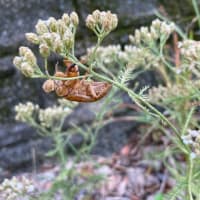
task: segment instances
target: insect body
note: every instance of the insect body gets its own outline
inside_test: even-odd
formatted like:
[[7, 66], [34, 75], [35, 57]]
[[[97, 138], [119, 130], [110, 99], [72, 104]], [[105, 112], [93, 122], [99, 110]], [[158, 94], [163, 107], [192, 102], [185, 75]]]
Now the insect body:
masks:
[[[112, 85], [106, 82], [102, 82], [90, 81], [84, 79], [80, 80], [79, 79], [71, 80], [48, 80], [44, 82], [43, 87], [44, 91], [48, 93], [49, 92], [55, 91], [57, 95], [72, 101], [83, 102], [93, 102], [98, 100], [102, 98], [108, 93], [112, 86]], [[66, 65], [67, 69], [65, 73], [58, 71], [53, 76], [67, 78], [71, 77], [75, 77], [79, 76], [79, 73], [78, 66], [69, 62], [65, 61], [64, 61]]]

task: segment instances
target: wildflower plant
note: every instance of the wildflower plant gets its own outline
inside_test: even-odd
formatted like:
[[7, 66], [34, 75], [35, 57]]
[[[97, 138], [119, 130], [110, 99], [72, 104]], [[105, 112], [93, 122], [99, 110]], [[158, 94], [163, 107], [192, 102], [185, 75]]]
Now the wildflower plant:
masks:
[[26, 178], [27, 177], [22, 177], [22, 179], [20, 180], [15, 177], [11, 178], [13, 179], [5, 179], [0, 185], [0, 198], [6, 200], [15, 200], [36, 199], [37, 197], [37, 190], [35, 186], [32, 181]]
[[[198, 188], [200, 187], [198, 179], [200, 175], [198, 168], [199, 161], [199, 157], [194, 155], [198, 155], [199, 151], [199, 137], [197, 133], [186, 135], [188, 129], [199, 129], [198, 120], [195, 115], [196, 109], [200, 100], [199, 89], [199, 42], [188, 40], [183, 40], [179, 45], [180, 51], [182, 55], [181, 64], [176, 66], [169, 56], [169, 52], [166, 46], [167, 41], [176, 29], [175, 23], [161, 21], [157, 19], [153, 21], [149, 28], [145, 27], [135, 30], [135, 33], [129, 37], [131, 43], [122, 49], [119, 45], [111, 45], [106, 47], [100, 46], [104, 38], [117, 27], [118, 20], [117, 16], [109, 11], [108, 12], [96, 10], [86, 18], [86, 26], [97, 36], [97, 42], [95, 46], [88, 49], [86, 55], [82, 56], [80, 61], [75, 54], [75, 36], [79, 20], [78, 16], [74, 11], [70, 15], [65, 14], [58, 20], [51, 17], [47, 20], [39, 20], [36, 26], [36, 33], [27, 33], [26, 36], [29, 41], [34, 44], [39, 45], [39, 51], [44, 60], [44, 67], [38, 67], [36, 58], [30, 49], [22, 46], [19, 50], [19, 56], [15, 57], [13, 63], [25, 76], [33, 78], [39, 78], [50, 79], [50, 81], [79, 79], [84, 76], [79, 76], [70, 78], [53, 76], [49, 74], [49, 69], [47, 60], [51, 53], [55, 53], [75, 64], [89, 73], [88, 79], [93, 79], [107, 82], [113, 85], [113, 89], [105, 100], [105, 104], [111, 101], [117, 90], [121, 90], [127, 93], [134, 103], [140, 107], [153, 123], [153, 119], [157, 120], [158, 127], [165, 133], [169, 130], [172, 144], [171, 148], [176, 150], [175, 152], [183, 155], [187, 163], [186, 168], [171, 174], [176, 174], [177, 186], [171, 193], [170, 199], [180, 198], [189, 200], [200, 199]], [[37, 128], [43, 134], [53, 131], [58, 132], [62, 126], [64, 117], [68, 115], [71, 111], [62, 107], [55, 107], [42, 110], [28, 102], [27, 106], [20, 105], [16, 108], [17, 114], [16, 118]], [[127, 82], [134, 79], [137, 75], [135, 69], [142, 71], [152, 69], [160, 73], [164, 81], [164, 85], [152, 88], [145, 94], [146, 88], [137, 93], [128, 86]], [[159, 105], [165, 109], [165, 113], [161, 113], [154, 105]], [[40, 124], [39, 129], [34, 117], [36, 111]], [[103, 110], [97, 117], [101, 121], [105, 113]], [[179, 183], [180, 179], [184, 185], [180, 190]], [[161, 127], [161, 124], [165, 124], [165, 128]], [[97, 133], [102, 124], [96, 130]], [[60, 138], [58, 142], [63, 142]], [[50, 86], [49, 90], [53, 89]]]
[[[65, 134], [62, 130], [64, 121], [67, 116], [73, 112], [73, 108], [78, 104], [75, 103], [63, 102], [68, 100], [59, 100], [59, 105], [55, 105], [52, 107], [50, 107], [43, 109], [38, 106], [40, 105], [36, 105], [31, 102], [28, 102], [24, 104], [20, 103], [19, 104], [15, 106], [16, 116], [16, 120], [26, 123], [30, 126], [36, 129], [40, 135], [47, 137], [52, 137], [55, 147], [53, 151], [52, 150], [53, 154], [49, 152], [49, 155], [54, 155], [58, 154], [62, 164], [64, 164], [66, 159], [65, 158], [65, 150], [64, 146], [63, 137]], [[68, 134], [68, 138], [72, 135]]]
[[[87, 130], [81, 129], [72, 124], [67, 130], [63, 130], [63, 126], [65, 118], [71, 114], [73, 110], [78, 104], [75, 102], [70, 102], [63, 99], [59, 99], [59, 104], [54, 106], [43, 109], [36, 105], [30, 102], [23, 104], [21, 103], [15, 106], [16, 116], [16, 120], [26, 123], [30, 126], [36, 129], [39, 134], [44, 137], [48, 137], [52, 138], [53, 142], [53, 149], [48, 152], [46, 156], [58, 156], [60, 163], [60, 171], [53, 183], [53, 185], [50, 191], [42, 193], [38, 191], [37, 198], [42, 200], [47, 199], [51, 199], [56, 194], [64, 199], [73, 199], [82, 188], [87, 189], [90, 191], [95, 182], [96, 185], [102, 179], [100, 176], [92, 175], [85, 177], [84, 180], [77, 182], [76, 179], [82, 178], [82, 174], [77, 172], [75, 168], [76, 164], [81, 160], [87, 157], [91, 149], [94, 144], [95, 139], [93, 135]], [[84, 142], [81, 147], [77, 148], [70, 141], [73, 136], [78, 133], [81, 134], [85, 142], [91, 141], [91, 145], [86, 145]], [[70, 148], [74, 152], [75, 156], [70, 167], [67, 167], [67, 162], [73, 159], [68, 155], [66, 153], [66, 146]], [[12, 195], [9, 200], [15, 200], [16, 197], [20, 196], [20, 190], [17, 195], [11, 191]], [[7, 192], [2, 190], [2, 195], [8, 195]], [[11, 182], [16, 178], [8, 180], [4, 183]], [[35, 199], [30, 196], [29, 196], [30, 199]], [[23, 184], [20, 181], [19, 184]], [[73, 187], [72, 185], [77, 185]], [[3, 186], [5, 185], [3, 182]]]

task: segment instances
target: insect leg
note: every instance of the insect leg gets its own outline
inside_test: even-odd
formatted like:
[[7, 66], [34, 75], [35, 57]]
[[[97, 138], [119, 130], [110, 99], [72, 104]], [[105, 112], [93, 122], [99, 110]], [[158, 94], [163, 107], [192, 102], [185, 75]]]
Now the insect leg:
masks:
[[87, 88], [90, 96], [91, 96], [96, 99], [97, 97], [98, 99], [99, 95], [97, 95], [95, 91], [93, 86], [89, 84], [88, 84]]

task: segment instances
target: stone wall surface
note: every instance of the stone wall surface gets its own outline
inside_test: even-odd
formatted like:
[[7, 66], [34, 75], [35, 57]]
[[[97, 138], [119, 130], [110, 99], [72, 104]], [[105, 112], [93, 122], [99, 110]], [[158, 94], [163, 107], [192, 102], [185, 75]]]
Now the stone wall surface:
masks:
[[[192, 15], [193, 11], [190, 0], [179, 1], [151, 0], [25, 0], [0, 0], [0, 168], [5, 168], [14, 169], [27, 163], [31, 163], [32, 158], [31, 149], [36, 148], [36, 153], [38, 158], [42, 158], [44, 154], [51, 145], [49, 140], [43, 140], [30, 128], [23, 124], [19, 123], [14, 120], [14, 105], [20, 102], [32, 101], [44, 107], [52, 103], [41, 90], [41, 80], [30, 80], [21, 75], [14, 67], [12, 63], [12, 59], [17, 53], [19, 45], [31, 45], [25, 41], [24, 33], [34, 31], [34, 26], [39, 18], [46, 19], [51, 16], [58, 18], [65, 12], [70, 12], [74, 10], [79, 14], [81, 23], [77, 37], [78, 41], [77, 48], [77, 55], [83, 54], [88, 46], [92, 44], [93, 38], [92, 34], [84, 27], [84, 21], [87, 15], [95, 9], [108, 10], [118, 14], [119, 18], [119, 28], [106, 39], [105, 43], [119, 43], [123, 44], [127, 42], [128, 38], [128, 33], [133, 32], [134, 28], [148, 24], [155, 18], [155, 12], [162, 3], [167, 11], [175, 18], [179, 15]], [[102, 134], [107, 134], [107, 137], [100, 137], [98, 143], [101, 146], [105, 146], [103, 153], [106, 155], [120, 147], [120, 141], [121, 145], [126, 142], [129, 133], [133, 132], [134, 124], [115, 125], [111, 124], [102, 130]], [[80, 124], [92, 121], [93, 117], [91, 113], [91, 105], [85, 104], [79, 106], [74, 117]], [[101, 152], [99, 145], [94, 152], [98, 153]], [[96, 108], [93, 104], [92, 109]], [[53, 95], [50, 99], [54, 99]]]

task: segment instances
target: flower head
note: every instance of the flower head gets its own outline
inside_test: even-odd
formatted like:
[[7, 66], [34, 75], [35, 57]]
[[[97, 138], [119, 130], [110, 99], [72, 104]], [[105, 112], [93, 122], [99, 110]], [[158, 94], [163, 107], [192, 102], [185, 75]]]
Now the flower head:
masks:
[[46, 22], [42, 20], [38, 20], [38, 21], [35, 27], [36, 29], [36, 33], [39, 35], [43, 35], [41, 34], [48, 33], [49, 32]]
[[33, 182], [25, 177], [22, 177], [22, 179], [19, 179], [15, 177], [11, 178], [13, 179], [6, 179], [1, 183], [0, 188], [0, 199], [9, 200], [25, 199], [29, 199], [32, 195], [32, 197], [35, 196], [36, 191], [36, 187], [34, 186]]
[[39, 107], [38, 105], [34, 105], [32, 102], [28, 102], [24, 104], [20, 103], [19, 104], [15, 106], [16, 115], [15, 119], [22, 122], [26, 122], [31, 118], [33, 117], [34, 111], [36, 111]]
[[181, 42], [179, 42], [178, 46], [180, 49], [181, 54], [185, 60], [189, 61], [190, 62], [196, 61], [199, 62], [200, 60], [200, 43], [199, 41], [191, 40], [185, 40]]
[[57, 123], [60, 123], [60, 120], [65, 117], [72, 112], [72, 110], [68, 108], [69, 109], [64, 108], [60, 106], [52, 106], [54, 107], [50, 107], [45, 109], [40, 109], [39, 114], [39, 119], [42, 126], [49, 128], [55, 126], [56, 126]]
[[26, 33], [25, 35], [27, 40], [34, 44], [39, 44], [40, 40], [39, 42], [39, 36], [38, 38], [37, 34], [33, 33]]
[[129, 37], [130, 41], [136, 45], [144, 44], [148, 44], [154, 41], [156, 41], [160, 38], [168, 38], [170, 34], [174, 31], [175, 27], [174, 23], [169, 23], [161, 21], [158, 19], [157, 19], [153, 21], [150, 27], [151, 28], [143, 27], [139, 28], [141, 29], [136, 29], [134, 35], [130, 35]]
[[188, 130], [188, 135], [182, 136], [182, 138], [183, 142], [191, 148], [191, 158], [193, 158], [193, 159], [197, 157], [200, 157], [200, 130]]
[[48, 45], [44, 43], [42, 43], [41, 45], [40, 43], [39, 50], [40, 54], [45, 58], [47, 58], [50, 54], [50, 49]]
[[71, 12], [70, 16], [66, 13], [63, 14], [61, 18], [56, 20], [54, 17], [50, 17], [50, 18], [44, 21], [45, 20], [39, 20], [35, 27], [36, 29], [36, 33], [28, 33], [26, 34], [26, 38], [31, 42], [39, 45], [40, 54], [45, 58], [49, 56], [51, 52], [53, 52], [61, 54], [69, 52], [69, 51], [73, 45], [74, 41], [74, 36], [75, 32], [74, 31], [74, 27], [78, 26], [79, 20], [78, 16], [76, 12]]
[[79, 22], [79, 18], [76, 12], [72, 12], [70, 15], [70, 20], [74, 26], [78, 26]]
[[86, 26], [94, 31], [98, 34], [100, 34], [104, 32], [108, 33], [110, 32], [117, 27], [118, 21], [117, 15], [115, 14], [113, 14], [109, 11], [105, 12], [105, 11], [100, 12], [99, 10], [95, 10], [92, 14], [87, 16], [86, 21]]
[[35, 73], [38, 67], [37, 65], [37, 61], [36, 57], [32, 51], [27, 47], [22, 46], [22, 47], [19, 48], [19, 55], [21, 56], [16, 56], [13, 61], [13, 63], [24, 75], [28, 77], [32, 77]]

